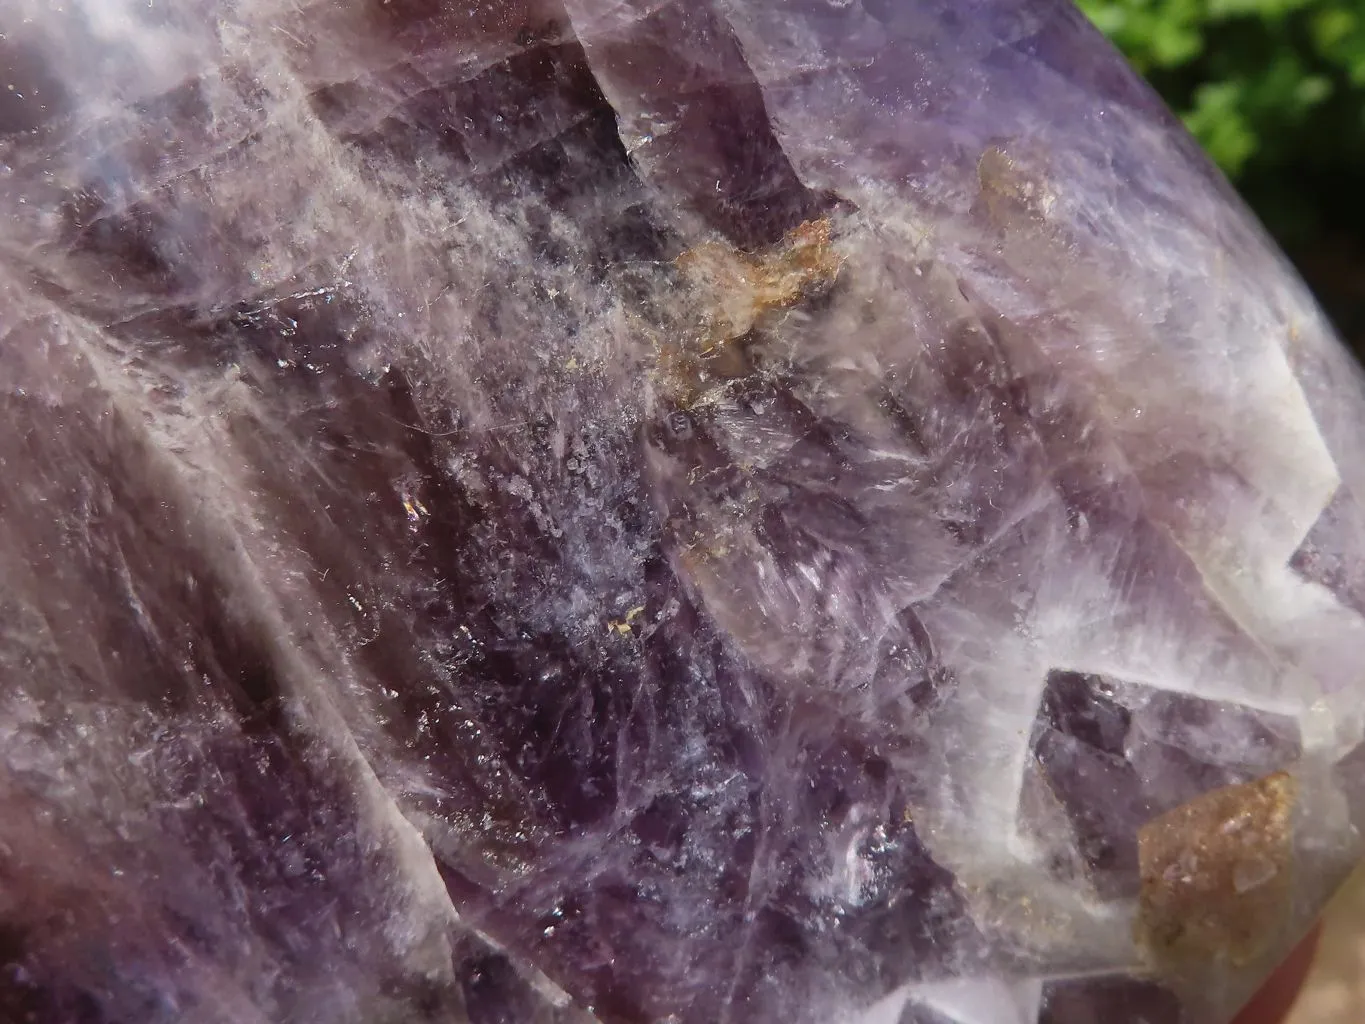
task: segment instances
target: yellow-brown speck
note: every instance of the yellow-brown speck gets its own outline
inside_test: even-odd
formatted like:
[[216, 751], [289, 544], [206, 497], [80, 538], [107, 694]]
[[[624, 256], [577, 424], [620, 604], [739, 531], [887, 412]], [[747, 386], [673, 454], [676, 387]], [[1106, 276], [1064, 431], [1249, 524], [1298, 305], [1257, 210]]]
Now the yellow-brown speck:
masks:
[[676, 397], [688, 405], [705, 387], [705, 382], [713, 377], [718, 383], [743, 372], [743, 365], [727, 362], [730, 343], [744, 336], [766, 316], [789, 309], [834, 284], [844, 260], [832, 241], [832, 226], [828, 217], [802, 223], [768, 251], [747, 253], [721, 242], [709, 241], [683, 252], [674, 262], [690, 286], [689, 320], [679, 338], [660, 344], [658, 356], [663, 377]]
[[831, 240], [831, 224], [828, 218], [801, 223], [769, 252], [746, 253], [720, 242], [708, 242], [680, 254], [676, 265], [696, 284], [714, 293], [707, 340], [714, 345], [744, 334], [763, 314], [791, 307], [815, 289], [833, 282], [843, 262]]
[[608, 632], [624, 636], [631, 634], [634, 622], [645, 610], [645, 606], [641, 605], [629, 609], [622, 620], [611, 620], [608, 624]]
[[977, 173], [981, 196], [993, 218], [1004, 223], [1017, 223], [1021, 212], [1029, 219], [1046, 220], [1053, 211], [1057, 196], [1044, 179], [1002, 148], [992, 147], [985, 151], [978, 162]]
[[1291, 816], [1297, 788], [1292, 777], [1282, 771], [1256, 781], [1214, 790], [1153, 820], [1139, 831], [1140, 904], [1136, 930], [1138, 945], [1155, 965], [1179, 974], [1215, 959], [1244, 965], [1266, 952], [1288, 910], [1292, 845]]

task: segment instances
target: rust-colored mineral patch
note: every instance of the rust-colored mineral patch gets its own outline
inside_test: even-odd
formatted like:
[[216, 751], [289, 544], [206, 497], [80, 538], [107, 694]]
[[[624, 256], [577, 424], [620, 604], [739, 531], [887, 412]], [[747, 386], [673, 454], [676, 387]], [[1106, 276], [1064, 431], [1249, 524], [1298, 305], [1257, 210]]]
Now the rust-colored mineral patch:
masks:
[[804, 297], [834, 281], [843, 262], [831, 241], [831, 223], [827, 217], [802, 223], [786, 235], [783, 240], [767, 252], [747, 253], [719, 242], [708, 242], [681, 253], [676, 265], [699, 287], [709, 293], [711, 317], [705, 332], [711, 345], [742, 335], [764, 314], [793, 306]]
[[832, 241], [832, 225], [828, 217], [802, 223], [769, 250], [747, 253], [718, 241], [705, 242], [680, 254], [674, 263], [687, 285], [674, 336], [658, 341], [658, 379], [677, 404], [686, 407], [703, 400], [707, 393], [749, 373], [752, 369], [737, 343], [767, 317], [790, 309], [830, 288], [837, 278], [844, 259]]
[[1151, 821], [1139, 831], [1140, 903], [1136, 937], [1140, 947], [1158, 967], [1174, 970], [1219, 959], [1242, 965], [1265, 953], [1288, 909], [1292, 844], [1291, 816], [1296, 790], [1295, 781], [1282, 771], [1256, 781], [1214, 790]]

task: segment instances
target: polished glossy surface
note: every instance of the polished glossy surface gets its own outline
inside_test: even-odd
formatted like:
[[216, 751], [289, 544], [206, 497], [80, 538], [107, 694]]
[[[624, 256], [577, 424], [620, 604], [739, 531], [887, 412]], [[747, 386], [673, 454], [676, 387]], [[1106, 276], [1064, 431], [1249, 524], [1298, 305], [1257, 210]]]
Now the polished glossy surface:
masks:
[[1356, 856], [1364, 811], [1365, 389], [1305, 290], [1192, 142], [1076, 11], [1055, 0], [637, 0], [75, 3], [5, 1], [0, 114], [0, 467], [0, 1017], [28, 1022], [864, 1022], [868, 1024], [1201, 1024], [1226, 1020], [1303, 931]]

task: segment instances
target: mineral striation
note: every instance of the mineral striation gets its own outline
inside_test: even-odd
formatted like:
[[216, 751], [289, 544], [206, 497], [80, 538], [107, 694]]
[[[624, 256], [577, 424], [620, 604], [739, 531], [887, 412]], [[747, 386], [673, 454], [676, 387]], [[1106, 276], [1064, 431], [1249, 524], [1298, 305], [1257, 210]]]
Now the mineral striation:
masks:
[[0, 1019], [27, 1024], [1093, 1024], [1225, 1022], [1300, 934], [1358, 854], [1365, 806], [1365, 386], [1301, 284], [1171, 116], [1063, 0], [137, 0], [4, 0], [0, 51], [0, 329]]

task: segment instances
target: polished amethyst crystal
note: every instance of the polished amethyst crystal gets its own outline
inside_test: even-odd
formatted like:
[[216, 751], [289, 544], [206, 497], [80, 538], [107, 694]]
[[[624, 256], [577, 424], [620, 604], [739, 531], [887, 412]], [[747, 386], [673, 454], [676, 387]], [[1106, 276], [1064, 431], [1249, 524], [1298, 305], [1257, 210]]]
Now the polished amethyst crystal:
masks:
[[0, 50], [0, 385], [0, 1019], [28, 1024], [829, 1024], [1213, 1024], [1225, 1021], [1302, 931], [1358, 854], [1365, 813], [1365, 387], [1298, 280], [1173, 118], [1063, 0], [190, 0], [5, 0]]

